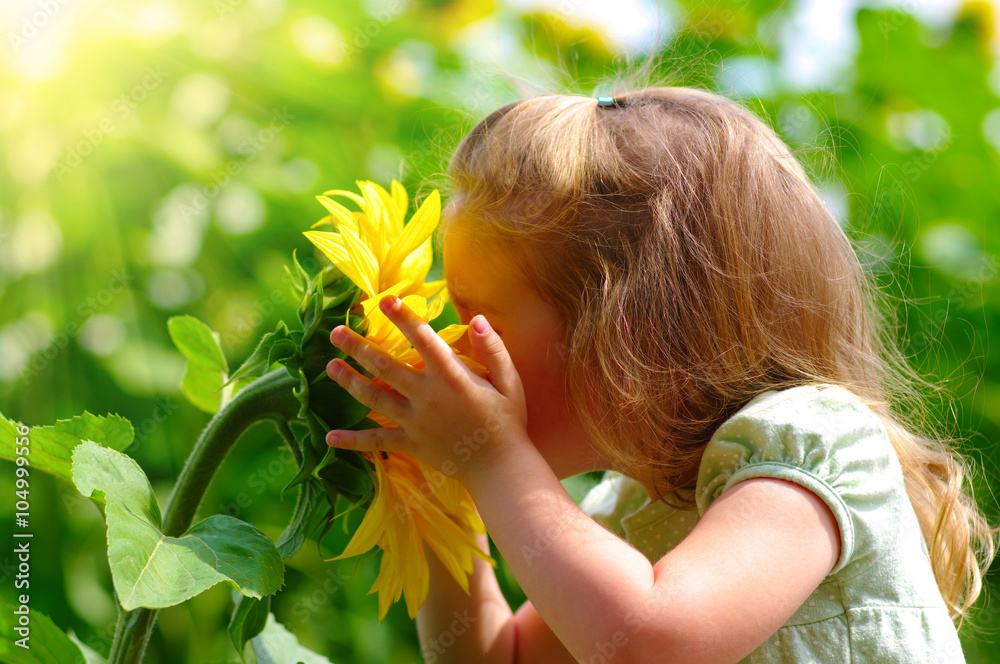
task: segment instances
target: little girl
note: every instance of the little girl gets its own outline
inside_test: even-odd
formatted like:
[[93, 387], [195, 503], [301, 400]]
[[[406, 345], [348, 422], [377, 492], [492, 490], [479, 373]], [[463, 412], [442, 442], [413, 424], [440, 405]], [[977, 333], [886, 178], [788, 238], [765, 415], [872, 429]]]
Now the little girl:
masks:
[[[687, 87], [650, 88], [601, 100], [570, 96], [540, 96], [509, 104], [488, 116], [465, 137], [449, 165], [452, 194], [442, 220], [445, 276], [462, 323], [470, 322], [470, 353], [491, 371], [485, 380], [468, 369], [449, 346], [397, 299], [385, 298], [380, 305], [426, 361], [422, 371], [396, 361], [342, 326], [331, 340], [399, 393], [388, 392], [336, 359], [328, 373], [362, 402], [400, 424], [402, 428], [331, 432], [330, 443], [349, 449], [411, 453], [464, 482], [492, 538], [529, 600], [512, 615], [489, 565], [479, 560], [466, 595], [431, 554], [432, 588], [416, 620], [426, 662], [706, 662], [963, 662], [957, 630], [981, 590], [981, 576], [993, 557], [993, 535], [965, 487], [965, 461], [920, 419], [916, 377], [882, 325], [872, 287], [845, 235], [781, 140], [755, 115], [723, 97]], [[578, 507], [559, 480], [592, 470], [611, 470]]]

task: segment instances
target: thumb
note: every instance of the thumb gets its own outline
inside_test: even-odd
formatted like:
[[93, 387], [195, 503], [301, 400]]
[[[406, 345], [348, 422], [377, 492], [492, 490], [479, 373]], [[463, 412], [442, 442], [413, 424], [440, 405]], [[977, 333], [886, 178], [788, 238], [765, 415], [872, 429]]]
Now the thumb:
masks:
[[478, 359], [491, 373], [486, 377], [502, 394], [509, 397], [521, 390], [520, 379], [503, 342], [484, 316], [477, 314], [470, 323], [470, 329], [473, 348]]

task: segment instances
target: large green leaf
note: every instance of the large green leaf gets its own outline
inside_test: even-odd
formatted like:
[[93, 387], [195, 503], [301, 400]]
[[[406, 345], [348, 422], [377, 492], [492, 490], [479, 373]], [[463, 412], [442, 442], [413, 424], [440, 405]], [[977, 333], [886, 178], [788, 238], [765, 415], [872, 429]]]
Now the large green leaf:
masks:
[[196, 318], [187, 315], [171, 317], [168, 321], [168, 331], [175, 345], [188, 361], [181, 385], [182, 392], [193, 405], [206, 412], [215, 413], [232, 389], [222, 390], [227, 381], [228, 366], [216, 335], [210, 328]]
[[262, 633], [251, 640], [248, 654], [245, 661], [260, 664], [331, 664], [330, 660], [300, 645], [295, 635], [287, 631], [275, 618], [273, 614], [269, 612], [266, 625]]
[[[117, 415], [97, 416], [85, 411], [82, 415], [66, 420], [58, 420], [54, 425], [34, 427], [30, 429], [28, 449], [31, 469], [47, 472], [68, 482], [72, 482], [72, 464], [71, 457], [73, 449], [85, 439], [119, 451], [126, 449], [134, 438], [133, 426], [124, 418]], [[15, 456], [15, 439], [22, 437], [17, 434], [17, 424], [0, 414], [0, 458], [13, 460]]]
[[[85, 658], [79, 647], [46, 616], [28, 607], [26, 618], [28, 625], [21, 627], [21, 615], [15, 613], [22, 605], [14, 606], [0, 602], [0, 662], [11, 664], [85, 664]], [[16, 630], [26, 627], [28, 631], [22, 634]], [[19, 640], [25, 647], [18, 645]]]
[[221, 582], [227, 582], [246, 596], [262, 597], [276, 592], [283, 582], [283, 564], [274, 543], [254, 526], [229, 516], [219, 515], [210, 517], [196, 524], [180, 537], [167, 537], [162, 532], [160, 511], [147, 478], [139, 466], [129, 456], [84, 441], [73, 453], [73, 479], [81, 493], [103, 505], [107, 523], [108, 555], [114, 585], [121, 606], [127, 610], [143, 607], [162, 608], [178, 604]]

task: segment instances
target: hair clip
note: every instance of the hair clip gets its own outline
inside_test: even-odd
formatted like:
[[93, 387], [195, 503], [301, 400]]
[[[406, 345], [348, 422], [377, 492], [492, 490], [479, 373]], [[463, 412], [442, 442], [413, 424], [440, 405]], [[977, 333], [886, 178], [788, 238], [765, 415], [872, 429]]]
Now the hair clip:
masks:
[[604, 107], [602, 108], [613, 107], [619, 107], [619, 105], [616, 101], [614, 97], [597, 97], [597, 103], [598, 107]]

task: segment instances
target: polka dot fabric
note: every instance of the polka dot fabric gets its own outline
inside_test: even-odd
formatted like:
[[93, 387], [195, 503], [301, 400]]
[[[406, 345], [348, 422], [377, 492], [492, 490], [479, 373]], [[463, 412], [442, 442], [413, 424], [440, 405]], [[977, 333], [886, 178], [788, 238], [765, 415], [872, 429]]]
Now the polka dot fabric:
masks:
[[651, 503], [640, 483], [612, 471], [583, 499], [580, 507], [600, 524], [623, 538], [654, 562], [671, 551], [692, 529], [715, 500], [738, 482], [757, 477], [774, 477], [794, 482], [813, 492], [828, 505], [837, 520], [841, 537], [841, 555], [830, 574], [782, 627], [742, 662], [753, 664], [768, 662], [864, 663], [873, 662], [956, 663], [965, 661], [956, 631], [937, 588], [922, 535], [904, 487], [901, 467], [880, 419], [851, 392], [839, 386], [818, 384], [761, 393], [719, 427], [704, 452], [698, 476], [694, 510], [677, 510], [660, 501]]

